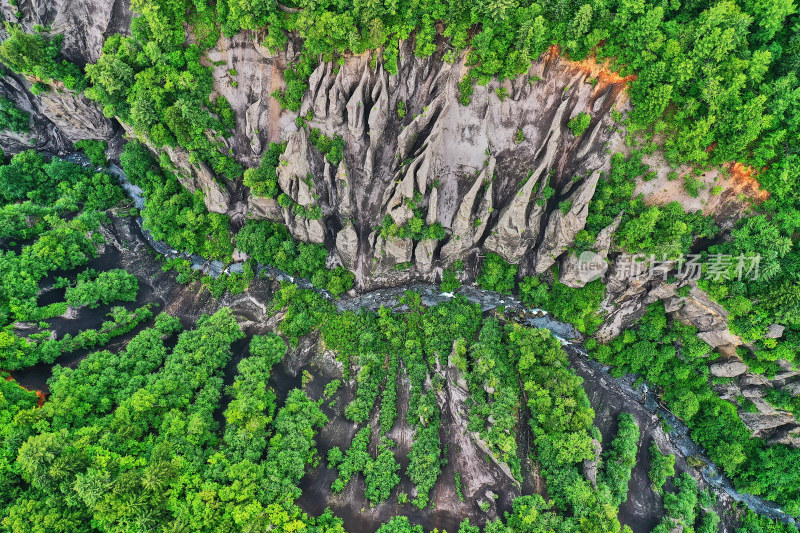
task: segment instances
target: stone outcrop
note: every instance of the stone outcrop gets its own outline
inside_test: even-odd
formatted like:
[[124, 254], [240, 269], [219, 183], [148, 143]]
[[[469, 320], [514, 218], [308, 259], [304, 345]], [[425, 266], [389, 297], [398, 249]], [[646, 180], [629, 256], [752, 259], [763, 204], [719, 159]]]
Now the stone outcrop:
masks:
[[[5, 20], [18, 21], [27, 32], [34, 31], [34, 26], [49, 27], [51, 34], [62, 34], [64, 38], [62, 53], [67, 59], [81, 66], [96, 61], [100, 56], [103, 44], [108, 36], [118, 33], [128, 34], [132, 15], [130, 8], [130, 0], [109, 0], [101, 2], [94, 0], [18, 0], [14, 4], [9, 0], [0, 0], [0, 12]], [[21, 12], [21, 18], [15, 15]]]
[[192, 193], [201, 191], [207, 209], [212, 212], [224, 214], [232, 208], [231, 193], [228, 187], [219, 182], [204, 162], [191, 162], [189, 152], [183, 148], [177, 147], [164, 146], [159, 150], [147, 138], [137, 135], [131, 127], [122, 124], [129, 138], [138, 138], [143, 142], [155, 153], [162, 151], [168, 156], [173, 165], [172, 170], [185, 189]]
[[353, 225], [349, 223], [344, 229], [337, 234], [336, 239], [336, 247], [339, 257], [345, 267], [353, 269], [358, 251], [358, 236]]
[[[14, 154], [26, 149], [34, 149], [55, 154], [63, 154], [72, 150], [74, 142], [85, 139], [94, 139], [110, 141], [116, 137], [118, 130], [109, 118], [104, 117], [100, 108], [83, 96], [67, 90], [58, 82], [52, 83], [52, 89], [37, 96], [30, 92], [31, 82], [20, 75], [7, 72], [0, 81], [0, 95], [11, 99], [17, 107], [31, 115], [31, 131], [23, 134], [6, 131], [0, 132], [0, 146], [7, 155]], [[33, 32], [35, 26], [49, 27], [51, 35], [60, 34], [64, 36], [62, 54], [69, 60], [81, 66], [96, 61], [100, 55], [103, 43], [108, 36], [115, 33], [128, 33], [131, 18], [129, 0], [111, 0], [107, 2], [92, 0], [20, 0], [13, 5], [9, 0], [0, 0], [0, 15], [6, 20], [18, 22], [27, 32]], [[0, 30], [0, 37], [4, 36], [4, 30]]]
[[[610, 108], [625, 109], [624, 82], [606, 81], [590, 85], [586, 69], [549, 53], [532, 65], [529, 73], [513, 83], [508, 97], [498, 97], [498, 82], [476, 87], [469, 106], [459, 103], [458, 83], [463, 75], [464, 56], [452, 63], [442, 61], [443, 48], [429, 58], [415, 58], [410, 41], [401, 43], [397, 75], [391, 75], [368, 54], [346, 57], [343, 65], [320, 64], [312, 74], [299, 114], [313, 116], [307, 125], [330, 137], [341, 136], [345, 145], [343, 162], [335, 168], [308, 142], [306, 132], [287, 122], [263, 94], [278, 88], [273, 82], [293, 47], [283, 56], [271, 56], [258, 48], [254, 36], [246, 35], [219, 44], [210, 59], [229, 61], [224, 67], [240, 73], [233, 77], [215, 66], [216, 86], [237, 111], [236, 143], [245, 142], [253, 154], [239, 159], [254, 162], [265, 147], [263, 116], [270, 116], [268, 139], [289, 141], [279, 172], [281, 189], [298, 204], [307, 206], [310, 199], [322, 209], [324, 243], [355, 271], [359, 289], [416, 279], [438, 280], [442, 270], [458, 259], [470, 264], [466, 277], [474, 276], [476, 259], [491, 250], [520, 265], [520, 276], [545, 271], [561, 257], [584, 226], [589, 204], [601, 172], [607, 169], [606, 145], [617, 145], [621, 139], [611, 121]], [[443, 240], [423, 242], [378, 238], [374, 231], [388, 215], [397, 226], [440, 224], [446, 232]], [[576, 138], [565, 124], [580, 111], [592, 114], [590, 127]], [[394, 265], [413, 260], [413, 272], [397, 272]], [[285, 217], [294, 236], [301, 234], [296, 221]], [[243, 74], [238, 65], [250, 64], [258, 72]], [[401, 101], [406, 113], [396, 112]], [[256, 122], [262, 135], [254, 136]]]
[[598, 469], [602, 452], [602, 446], [599, 440], [593, 438], [591, 443], [594, 453], [594, 457], [591, 459], [585, 459], [582, 464], [584, 477], [591, 483], [593, 487], [597, 487], [597, 479]]
[[[464, 75], [466, 56], [443, 62], [444, 46], [428, 58], [414, 57], [412, 41], [401, 42], [396, 75], [391, 75], [372, 54], [346, 55], [342, 64], [320, 63], [312, 74], [299, 114], [309, 118], [308, 128], [298, 127], [295, 114], [283, 110], [271, 94], [284, 88], [283, 72], [298, 54], [299, 44], [292, 36], [285, 51], [272, 52], [262, 45], [258, 32], [243, 32], [231, 38], [222, 37], [204, 60], [213, 72], [213, 98], [224, 97], [231, 104], [236, 120], [233, 135], [223, 143], [244, 167], [256, 167], [270, 142], [288, 142], [277, 169], [280, 188], [296, 206], [280, 206], [276, 200], [249, 195], [240, 180], [220, 180], [206, 164], [191, 161], [185, 149], [166, 147], [159, 149], [169, 157], [182, 184], [190, 192], [201, 191], [208, 210], [230, 215], [237, 225], [246, 217], [284, 222], [296, 240], [324, 244], [332, 254], [331, 264], [341, 263], [356, 273], [357, 287], [362, 290], [420, 279], [438, 282], [443, 270], [457, 261], [464, 261], [463, 282], [474, 280], [481, 256], [493, 251], [519, 267], [519, 277], [543, 273], [558, 264], [561, 282], [576, 288], [585, 284], [577, 269], [577, 258], [569, 252], [578, 232], [585, 227], [590, 202], [602, 173], [608, 170], [608, 152], [622, 149], [622, 136], [611, 117], [611, 108], [626, 111], [625, 81], [609, 76], [595, 78], [587, 67], [547, 52], [517, 79], [475, 86], [469, 106], [460, 104], [458, 84]], [[797, 423], [762, 399], [764, 388], [778, 387], [797, 395], [800, 387], [788, 377], [772, 380], [751, 374], [734, 353], [741, 340], [728, 331], [727, 312], [693, 284], [687, 297], [674, 293], [683, 283], [667, 283], [665, 279], [617, 278], [613, 263], [606, 274], [605, 321], [595, 336], [602, 342], [613, 338], [636, 321], [651, 303], [662, 300], [670, 317], [698, 328], [700, 338], [724, 355], [709, 367], [712, 375], [734, 381], [727, 393], [732, 400], [749, 393], [759, 412], [742, 414], [751, 431], [777, 442], [798, 443]], [[30, 92], [30, 81], [11, 73], [0, 80], [0, 93], [32, 116], [30, 133], [0, 132], [0, 147], [8, 155], [30, 148], [58, 154], [71, 150], [75, 141], [89, 138], [118, 142], [123, 128], [105, 117], [95, 103], [58, 85], [37, 97]], [[131, 16], [128, 0], [20, 0], [16, 5], [0, 0], [0, 12], [7, 21], [22, 13], [21, 23], [29, 32], [38, 24], [65, 35], [63, 55], [81, 66], [97, 60], [106, 36], [128, 32]], [[309, 128], [344, 140], [343, 160], [334, 166], [309, 140]], [[620, 222], [620, 218], [601, 231], [591, 249], [602, 262], [614, 254], [611, 237]], [[378, 229], [387, 216], [398, 226], [413, 229], [419, 239], [382, 237]], [[583, 134], [575, 137], [566, 124], [579, 113], [590, 113], [591, 123]], [[445, 237], [431, 240], [424, 229], [440, 224]], [[783, 326], [771, 325], [767, 338], [781, 338]], [[304, 217], [298, 207], [318, 209], [322, 216]]]
[[593, 171], [589, 178], [582, 181], [575, 191], [568, 195], [566, 200], [571, 205], [570, 209], [564, 212], [560, 209], [556, 210], [551, 213], [540, 244], [537, 248], [534, 270], [536, 274], [541, 274], [548, 270], [573, 242], [576, 235], [585, 225], [588, 214], [588, 208], [600, 175], [598, 171]]
[[[587, 281], [586, 277], [581, 277], [579, 270], [579, 258], [571, 253], [563, 255], [559, 266], [559, 281], [568, 286], [575, 288], [584, 287]], [[621, 212], [609, 226], [601, 230], [596, 238], [595, 242], [589, 250], [595, 254], [593, 261], [608, 261], [608, 256], [612, 242], [612, 237], [621, 222], [622, 216]]]
[[719, 362], [710, 365], [709, 370], [712, 375], [718, 377], [733, 378], [741, 375], [747, 372], [748, 366], [743, 362], [739, 360], [729, 360], [725, 361]]
[[53, 89], [36, 96], [30, 92], [31, 83], [21, 75], [6, 73], [0, 81], [0, 95], [10, 99], [18, 109], [30, 114], [30, 131], [23, 133], [4, 131], [0, 132], [0, 146], [5, 154], [12, 155], [24, 150], [31, 149], [57, 154], [63, 154], [71, 150], [74, 142], [85, 139], [94, 139], [110, 141], [115, 137], [116, 131], [112, 122], [104, 117], [98, 106], [83, 96], [64, 89], [60, 83], [53, 83]]
[[40, 112], [55, 125], [68, 138], [73, 140], [88, 139], [110, 140], [115, 134], [114, 127], [111, 121], [103, 115], [99, 107], [82, 95], [65, 89], [61, 83], [53, 82], [51, 90], [42, 93], [39, 97]]
[[697, 289], [695, 284], [690, 291], [688, 296], [682, 299], [680, 308], [675, 311], [674, 316], [678, 319], [697, 328], [699, 332], [697, 336], [714, 348], [725, 345], [737, 346], [742, 344], [741, 339], [730, 333], [728, 328], [727, 311], [719, 304], [711, 300], [705, 292]]
[[254, 219], [266, 219], [276, 221], [282, 221], [282, 210], [275, 199], [259, 197], [251, 194], [247, 199], [247, 218]]
[[287, 63], [293, 56], [295, 47], [291, 41], [287, 51], [272, 53], [260, 43], [256, 32], [244, 31], [231, 38], [222, 36], [215, 47], [208, 52], [208, 62], [213, 69], [214, 89], [215, 94], [226, 98], [235, 114], [236, 124], [232, 136], [227, 142], [237, 161], [248, 167], [258, 166], [261, 154], [268, 148], [269, 143], [284, 140], [287, 129], [294, 129], [293, 116], [289, 113], [282, 113], [280, 105], [270, 94], [284, 88], [283, 73]]

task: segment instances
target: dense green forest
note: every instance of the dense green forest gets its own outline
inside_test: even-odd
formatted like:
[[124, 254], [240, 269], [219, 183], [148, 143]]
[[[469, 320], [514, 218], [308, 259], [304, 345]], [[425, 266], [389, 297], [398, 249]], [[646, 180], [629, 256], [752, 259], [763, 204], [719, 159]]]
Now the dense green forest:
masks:
[[[475, 86], [522, 76], [549, 49], [574, 62], [591, 58], [627, 77], [632, 110], [622, 121], [632, 153], [613, 155], [588, 208], [588, 220], [569, 252], [589, 251], [600, 231], [619, 217], [614, 250], [676, 258], [693, 250], [698, 242], [714, 242], [701, 254], [761, 255], [760, 279], [743, 284], [730, 270], [699, 287], [727, 310], [730, 330], [747, 344], [737, 350], [752, 372], [770, 377], [781, 371], [778, 360], [797, 366], [800, 349], [800, 195], [797, 183], [800, 164], [800, 16], [793, 0], [654, 1], [605, 0], [351, 1], [341, 0], [134, 0], [130, 36], [109, 35], [98, 60], [82, 68], [61, 57], [62, 36], [8, 24], [0, 62], [29, 78], [33, 95], [65, 90], [82, 93], [133, 130], [119, 158], [126, 175], [147, 197], [142, 212], [122, 206], [123, 192], [106, 167], [105, 144], [92, 140], [76, 143], [98, 170], [26, 150], [2, 162], [0, 173], [0, 524], [8, 531], [344, 531], [343, 522], [330, 511], [310, 517], [296, 503], [305, 471], [320, 463], [337, 472], [331, 490], [340, 494], [360, 476], [369, 506], [392, 500], [426, 511], [446, 466], [443, 413], [436, 396], [447, 384], [443, 367], [455, 368], [469, 390], [468, 425], [519, 483], [531, 458], [548, 490], [516, 498], [511, 511], [479, 528], [465, 520], [458, 532], [626, 531], [618, 518], [638, 456], [640, 430], [631, 414], [620, 413], [615, 437], [604, 445], [596, 483], [586, 479], [582, 462], [594, 459], [593, 440], [600, 439], [589, 400], [557, 338], [510, 322], [500, 311], [491, 317], [460, 296], [433, 308], [422, 306], [420, 294], [406, 293], [403, 311], [342, 312], [317, 292], [283, 283], [270, 304], [277, 332], [252, 337], [228, 387], [223, 374], [245, 334], [227, 307], [189, 326], [149, 305], [138, 305], [139, 279], [120, 269], [99, 271], [88, 265], [101, 254], [108, 216], [142, 216], [144, 229], [179, 252], [231, 264], [235, 248], [249, 256], [241, 272], [214, 278], [192, 269], [184, 258], [165, 263], [178, 280], [217, 297], [243, 292], [258, 275], [258, 264], [274, 266], [338, 297], [353, 288], [355, 275], [343, 267], [329, 269], [326, 246], [296, 241], [282, 224], [248, 219], [240, 228], [226, 215], [208, 211], [201, 194], [186, 191], [170, 158], [151, 152], [176, 147], [210, 168], [221, 183], [239, 180], [256, 196], [274, 199], [296, 217], [320, 220], [320, 206], [299, 206], [280, 187], [276, 170], [286, 144], [270, 143], [256, 168], [244, 169], [228, 146], [236, 118], [226, 98], [216, 95], [207, 54], [221, 38], [252, 30], [273, 53], [292, 43], [298, 54], [284, 73], [285, 87], [271, 95], [286, 109], [297, 113], [316, 65], [365, 52], [396, 76], [401, 40], [412, 40], [416, 56], [465, 62], [458, 100], [468, 106]], [[558, 269], [520, 279], [517, 266], [490, 252], [482, 261], [475, 280], [481, 288], [520, 297], [527, 306], [543, 308], [585, 333], [587, 350], [619, 376], [629, 372], [645, 379], [740, 490], [774, 501], [792, 516], [800, 516], [800, 449], [752, 437], [733, 403], [718, 397], [709, 370], [711, 347], [698, 338], [696, 329], [669, 318], [661, 301], [650, 305], [638, 322], [606, 345], [591, 338], [604, 320], [602, 279], [577, 290], [560, 282]], [[653, 206], [633, 190], [652, 170], [641, 160], [658, 149], [672, 166], [690, 165], [692, 174], [735, 161], [748, 165], [769, 196], [727, 231], [702, 212], [686, 212], [679, 202]], [[713, 498], [688, 473], [676, 474], [675, 458], [647, 442], [652, 489], [663, 498], [664, 516], [656, 531], [718, 531]], [[280, 397], [267, 384], [285, 355], [316, 334], [341, 364], [343, 380], [329, 383], [324, 398], [312, 398], [302, 386]], [[354, 388], [343, 415], [357, 429], [349, 445], [318, 454], [316, 437], [328, 421], [325, 404], [341, 386]], [[411, 221], [399, 226], [388, 214], [374, 230], [382, 237], [443, 240], [447, 233], [440, 223], [427, 224], [414, 196]], [[6, 374], [41, 364], [53, 366], [49, 398], [43, 403]], [[401, 380], [410, 382], [406, 420], [414, 438], [403, 467], [389, 433], [397, 424]], [[99, 327], [57, 336], [52, 323], [71, 310], [99, 309], [106, 315]], [[329, 164], [342, 162], [345, 140], [309, 127], [310, 141]], [[0, 97], [0, 129], [24, 134], [30, 130], [30, 115]], [[743, 511], [738, 520], [742, 532], [783, 531], [782, 525]], [[765, 397], [772, 405], [800, 416], [799, 399], [776, 389]], [[441, 291], [457, 291], [464, 264], [445, 265]], [[401, 515], [379, 528], [383, 533], [422, 530]], [[584, 133], [592, 117], [582, 112], [566, 124], [575, 137]], [[523, 456], [517, 436], [526, 431], [533, 437], [529, 457]], [[87, 353], [74, 368], [56, 364], [63, 355]], [[64, 289], [63, 299], [39, 306], [40, 294]], [[396, 488], [407, 477], [416, 489], [411, 497]], [[780, 339], [766, 337], [772, 324], [786, 326]], [[105, 350], [114, 339], [127, 335], [124, 349]], [[400, 101], [395, 112], [403, 120], [407, 103]]]
[[[67, 351], [102, 348], [114, 336], [138, 329], [123, 349], [92, 351], [73, 368], [54, 365], [49, 398], [40, 406], [35, 395], [6, 380], [2, 383], [2, 525], [10, 531], [101, 531], [134, 529], [343, 531], [343, 522], [328, 511], [317, 517], [306, 515], [294, 502], [300, 495], [299, 482], [309, 466], [323, 460], [339, 473], [332, 489], [340, 492], [354, 476], [364, 476], [367, 500], [374, 504], [393, 497], [424, 510], [432, 505], [430, 495], [446, 464], [441, 438], [442, 413], [435, 396], [446, 380], [438, 368], [452, 365], [464, 378], [470, 391], [469, 422], [495, 456], [518, 476], [523, 474], [514, 434], [531, 430], [539, 473], [547, 482], [549, 500], [535, 494], [515, 499], [512, 511], [485, 526], [485, 531], [624, 531], [616, 513], [626, 499], [639, 430], [630, 415], [621, 414], [616, 435], [602, 460], [596, 487], [581, 475], [581, 462], [593, 456], [592, 439], [598, 438], [593, 409], [559, 342], [547, 331], [530, 329], [487, 315], [461, 297], [432, 308], [423, 307], [419, 294], [408, 292], [402, 300], [407, 312], [337, 312], [332, 303], [316, 292], [285, 283], [274, 297], [271, 312], [281, 315], [276, 334], [253, 336], [231, 386], [223, 386], [223, 371], [233, 355], [232, 346], [244, 336], [234, 316], [225, 308], [185, 329], [177, 318], [142, 307], [129, 314], [124, 308], [112, 308], [111, 321], [73, 337], [51, 338], [46, 322], [69, 305], [90, 307], [135, 299], [139, 281], [122, 270], [97, 271], [84, 268], [103, 240], [99, 231], [106, 210], [121, 202], [121, 194], [111, 177], [73, 164], [23, 153], [0, 169], [0, 175], [24, 168], [44, 184], [53, 175], [71, 177], [58, 186], [60, 197], [42, 197], [37, 189], [9, 193], [3, 213], [8, 227], [2, 256], [11, 266], [3, 283], [13, 283], [23, 268], [43, 273], [32, 279], [27, 302], [8, 290], [2, 348], [2, 367], [11, 370], [52, 362]], [[301, 338], [317, 332], [342, 364], [344, 378], [358, 384], [344, 414], [360, 428], [347, 450], [333, 448], [324, 459], [316, 452], [315, 434], [328, 422], [321, 404], [300, 387], [280, 398], [267, 384], [272, 369]], [[719, 520], [691, 477], [675, 478], [676, 492], [666, 491], [664, 528], [679, 522], [712, 531]], [[412, 382], [406, 422], [415, 430], [406, 468], [400, 466], [387, 433], [397, 422], [399, 377], [401, 372]], [[65, 302], [37, 308], [36, 295], [45, 274], [78, 270], [74, 276], [56, 278], [52, 286], [65, 288]], [[110, 192], [104, 204], [81, 192], [85, 181], [104, 183]], [[13, 330], [14, 322], [36, 319], [43, 333], [22, 337]], [[402, 474], [416, 486], [417, 496], [410, 500], [395, 490]], [[382, 526], [381, 531], [417, 531], [401, 516]], [[779, 527], [747, 514], [747, 532]], [[667, 468], [651, 475], [659, 488], [675, 471]], [[659, 340], [664, 334], [651, 323], [642, 327]], [[374, 412], [379, 418], [377, 434], [366, 423]], [[459, 531], [481, 531], [465, 520]], [[529, 427], [520, 426], [524, 409], [529, 411]], [[376, 455], [368, 452], [371, 441], [378, 444]], [[280, 232], [275, 225], [258, 231]], [[147, 166], [154, 179], [162, 174]], [[111, 216], [131, 214], [123, 208]], [[281, 233], [276, 242], [291, 242]]]

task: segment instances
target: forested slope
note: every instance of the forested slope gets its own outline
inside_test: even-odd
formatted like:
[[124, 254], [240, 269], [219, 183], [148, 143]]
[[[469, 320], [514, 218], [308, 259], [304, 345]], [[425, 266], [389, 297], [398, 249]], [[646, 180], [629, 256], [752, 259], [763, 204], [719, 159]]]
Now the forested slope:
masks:
[[[114, 176], [98, 170], [116, 162], [146, 197], [141, 226], [182, 258], [165, 263], [215, 311], [214, 299], [246, 300], [260, 264], [272, 265], [334, 295], [426, 279], [453, 293], [464, 283], [518, 297], [576, 325], [594, 358], [645, 378], [740, 489], [775, 501], [792, 516], [800, 513], [800, 405], [796, 356], [800, 345], [800, 283], [797, 276], [800, 19], [793, 1], [639, 2], [607, 0], [536, 3], [524, 0], [351, 2], [223, 0], [1, 1], [0, 12], [7, 22], [0, 47], [0, 142], [7, 163], [0, 168], [3, 279], [0, 294], [2, 370], [15, 371], [80, 356], [150, 325], [165, 338], [175, 333], [172, 320], [141, 303], [140, 282], [121, 270], [85, 268], [104, 250], [101, 235], [108, 235], [106, 213], [123, 199]], [[329, 324], [349, 328], [321, 297], [286, 286], [279, 291], [270, 319], [251, 309], [238, 322], [268, 323], [292, 344], [318, 333], [339, 356], [349, 403], [339, 415], [362, 428], [325, 459], [339, 470], [332, 491], [339, 493], [361, 474], [369, 503], [385, 501], [399, 482], [398, 504], [426, 509], [445, 459], [437, 451], [450, 412], [467, 417], [473, 444], [495, 459], [485, 475], [505, 474], [520, 495], [534, 493], [523, 472], [537, 470], [559, 513], [531, 495], [520, 498], [506, 521], [511, 529], [599, 525], [616, 531], [632, 449], [633, 430], [626, 420], [605, 459], [618, 464], [602, 470], [584, 394], [551, 341], [489, 321], [466, 307], [427, 312], [409, 295], [410, 315], [358, 316], [352, 340], [333, 339]], [[132, 351], [97, 352], [79, 365], [121, 367], [120, 390], [85, 406], [86, 417], [62, 423], [51, 412], [69, 404], [55, 393], [42, 409], [9, 384], [4, 450], [8, 472], [6, 527], [22, 530], [25, 513], [41, 512], [43, 528], [152, 529], [165, 524], [192, 529], [261, 529], [305, 520], [293, 502], [306, 462], [314, 462], [313, 437], [328, 415], [299, 391], [279, 410], [263, 383], [269, 375], [269, 341], [259, 341], [231, 390], [253, 394], [253, 423], [234, 412], [218, 429], [222, 373], [239, 327], [225, 310], [192, 329], [215, 337], [214, 361], [191, 361], [193, 380], [168, 409], [170, 357], [188, 365], [194, 332], [181, 333], [174, 349], [150, 365], [129, 369]], [[685, 478], [675, 478], [662, 527], [716, 528], [709, 501]], [[98, 328], [61, 336], [59, 320], [100, 307], [112, 317]], [[488, 496], [455, 470], [451, 489], [503, 518]], [[235, 503], [215, 503], [211, 483], [231, 502], [228, 484], [247, 474], [259, 488]], [[588, 252], [607, 269], [593, 282], [582, 276], [577, 258]], [[393, 440], [395, 413], [407, 401], [408, 447]], [[657, 276], [631, 272], [629, 253], [661, 263]], [[191, 269], [191, 253], [220, 263], [213, 276]], [[98, 172], [53, 157], [82, 149]], [[179, 464], [193, 475], [163, 486], [154, 479]], [[440, 311], [464, 329], [451, 339], [433, 317]], [[758, 255], [757, 277], [741, 280], [741, 261]], [[691, 253], [704, 265], [698, 280], [685, 266]], [[150, 439], [133, 454], [119, 438]], [[568, 413], [547, 398], [556, 393], [570, 399]], [[121, 462], [94, 470], [91, 461], [113, 456]], [[105, 497], [123, 484], [136, 499]], [[340, 528], [327, 513], [311, 528]], [[174, 435], [181, 438], [180, 450], [158, 444]], [[285, 433], [298, 430], [305, 436], [284, 446]], [[188, 509], [208, 511], [197, 522]], [[531, 431], [532, 444], [513, 438]], [[277, 486], [293, 497], [280, 501]], [[401, 519], [386, 528], [406, 529]]]

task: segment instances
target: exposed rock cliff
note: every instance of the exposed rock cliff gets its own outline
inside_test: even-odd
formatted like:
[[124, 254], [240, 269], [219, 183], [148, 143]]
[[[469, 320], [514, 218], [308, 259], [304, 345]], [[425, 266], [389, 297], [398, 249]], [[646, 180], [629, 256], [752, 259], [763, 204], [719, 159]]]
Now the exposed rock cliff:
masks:
[[[458, 84], [464, 72], [463, 59], [452, 64], [441, 61], [441, 51], [428, 59], [414, 58], [410, 43], [402, 44], [398, 75], [391, 75], [368, 55], [348, 57], [341, 67], [322, 63], [312, 75], [300, 114], [313, 113], [308, 127], [345, 140], [344, 167], [336, 168], [316, 151], [304, 134], [283, 133], [290, 143], [283, 158], [289, 166], [278, 169], [282, 175], [313, 176], [308, 191], [300, 181], [281, 183], [283, 190], [296, 202], [305, 206], [310, 194], [323, 211], [322, 229], [327, 246], [337, 251], [340, 261], [355, 271], [360, 288], [399, 283], [411, 278], [436, 279], [442, 270], [459, 258], [473, 265], [482, 251], [494, 251], [521, 265], [521, 275], [546, 271], [567, 249], [577, 232], [584, 227], [588, 205], [601, 172], [607, 168], [606, 146], [621, 141], [613, 126], [609, 110], [624, 106], [623, 83], [589, 83], [590, 71], [550, 53], [531, 66], [530, 74], [509, 82], [477, 86], [469, 107], [459, 104]], [[426, 225], [442, 224], [447, 236], [440, 240], [387, 237], [374, 231], [388, 214], [400, 228], [422, 219]], [[567, 121], [582, 111], [593, 116], [589, 128], [577, 138], [567, 127]], [[262, 89], [254, 115], [274, 114], [274, 110], [264, 108]], [[296, 237], [306, 233], [305, 223], [288, 221]], [[262, 144], [244, 123], [242, 133], [252, 145]], [[393, 266], [413, 261], [413, 268], [399, 273]], [[261, 70], [274, 69], [274, 59], [263, 58]], [[542, 196], [548, 186], [556, 193]], [[400, 101], [406, 113], [397, 112]]]
[[[610, 110], [626, 111], [625, 79], [599, 74], [601, 66], [567, 61], [550, 52], [532, 65], [526, 76], [476, 87], [469, 106], [460, 104], [458, 84], [466, 72], [463, 55], [451, 63], [442, 60], [444, 47], [427, 59], [413, 56], [413, 42], [402, 42], [395, 76], [370, 54], [346, 57], [342, 64], [321, 63], [313, 73], [299, 114], [311, 117], [306, 128], [298, 129], [294, 113], [285, 112], [270, 94], [283, 88], [283, 72], [299, 49], [291, 39], [286, 50], [273, 53], [261, 45], [258, 32], [244, 32], [232, 38], [222, 37], [206, 59], [214, 74], [214, 96], [225, 96], [235, 113], [236, 127], [226, 146], [243, 166], [256, 167], [270, 142], [288, 142], [278, 170], [280, 188], [298, 207], [318, 209], [321, 217], [304, 217], [272, 200], [251, 195], [240, 181], [220, 180], [207, 166], [192, 161], [182, 149], [165, 149], [183, 185], [190, 191], [202, 190], [208, 210], [228, 214], [239, 224], [247, 217], [280, 221], [300, 240], [326, 244], [332, 261], [354, 270], [358, 289], [401, 284], [413, 279], [438, 280], [443, 270], [458, 259], [466, 262], [464, 280], [474, 279], [480, 257], [490, 250], [519, 265], [519, 277], [542, 273], [558, 263], [561, 281], [576, 288], [583, 284], [569, 249], [585, 222], [598, 179], [609, 165], [608, 153], [624, 149]], [[613, 266], [606, 274], [605, 322], [596, 335], [602, 340], [611, 339], [633, 323], [654, 301], [663, 300], [670, 316], [696, 326], [702, 339], [723, 354], [711, 363], [712, 375], [737, 381], [726, 393], [732, 398], [757, 396], [751, 391], [785, 387], [796, 395], [798, 386], [787, 377], [760, 382], [738, 358], [734, 348], [742, 342], [728, 332], [726, 312], [695, 287], [686, 298], [675, 295], [678, 284], [663, 280], [617, 279]], [[32, 116], [30, 133], [0, 132], [0, 147], [8, 155], [30, 148], [53, 153], [69, 151], [76, 140], [90, 138], [119, 143], [123, 128], [104, 116], [96, 104], [55, 84], [52, 90], [35, 97], [25, 77], [7, 73], [0, 81], [0, 93]], [[80, 66], [98, 60], [104, 40], [113, 33], [128, 33], [131, 17], [128, 0], [17, 0], [0, 0], [0, 13], [7, 20], [18, 20], [30, 32], [36, 24], [65, 35], [63, 55]], [[743, 413], [743, 419], [755, 433], [775, 441], [800, 444], [797, 422], [754, 398], [758, 413]], [[343, 160], [335, 165], [314, 146], [308, 133], [311, 128], [344, 140]], [[600, 233], [592, 249], [602, 259], [608, 258], [618, 220]], [[590, 127], [575, 137], [566, 124], [581, 112], [591, 115]], [[398, 227], [410, 230], [401, 236], [386, 235], [378, 229], [388, 215]], [[420, 230], [440, 223], [446, 236], [436, 240]]]
[[0, 0], [0, 13], [4, 19], [18, 22], [28, 31], [33, 31], [36, 25], [47, 28], [54, 34], [64, 34], [64, 42], [62, 53], [67, 59], [82, 66], [98, 59], [106, 38], [117, 33], [128, 34], [132, 15], [130, 9], [130, 0], [108, 0], [101, 2], [94, 0], [15, 0]]
[[[52, 89], [38, 96], [30, 92], [31, 83], [22, 76], [6, 72], [0, 82], [0, 94], [12, 100], [18, 108], [31, 114], [32, 120], [30, 134], [21, 135], [10, 132], [0, 132], [0, 146], [6, 154], [13, 154], [29, 148], [60, 154], [72, 149], [72, 143], [84, 139], [96, 139], [110, 141], [116, 137], [119, 129], [114, 123], [103, 115], [99, 107], [85, 97], [64, 89], [59, 83], [54, 83]], [[35, 25], [50, 29], [51, 34], [62, 34], [64, 38], [62, 53], [69, 60], [81, 66], [96, 61], [100, 55], [103, 43], [107, 37], [115, 33], [128, 33], [131, 16], [128, 0], [111, 0], [107, 2], [97, 2], [93, 0], [18, 0], [13, 6], [10, 0], [0, 0], [0, 15], [3, 19], [18, 22], [28, 31], [34, 31]]]

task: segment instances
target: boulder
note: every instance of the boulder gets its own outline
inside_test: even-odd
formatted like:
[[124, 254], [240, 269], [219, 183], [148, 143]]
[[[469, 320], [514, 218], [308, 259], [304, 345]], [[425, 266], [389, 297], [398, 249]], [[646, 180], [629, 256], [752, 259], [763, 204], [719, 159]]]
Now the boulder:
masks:
[[355, 269], [358, 249], [358, 236], [354, 226], [349, 223], [345, 228], [338, 232], [336, 236], [336, 248], [343, 265], [351, 270]]
[[[490, 157], [486, 168], [478, 175], [465, 195], [456, 213], [451, 226], [452, 234], [448, 242], [443, 246], [441, 254], [443, 261], [450, 263], [462, 257], [466, 251], [473, 247], [486, 231], [488, 218], [492, 207], [492, 185], [489, 180], [494, 173], [495, 159]], [[482, 188], [486, 188], [479, 202], [478, 199]]]
[[248, 218], [255, 219], [265, 219], [275, 221], [282, 221], [282, 210], [275, 199], [269, 198], [259, 197], [249, 193], [247, 200], [247, 208]]
[[800, 381], [796, 381], [783, 386], [782, 390], [787, 392], [793, 396], [800, 396]]
[[693, 286], [688, 295], [683, 301], [684, 305], [674, 312], [673, 316], [679, 320], [698, 329], [698, 336], [714, 348], [723, 345], [739, 346], [743, 341], [737, 336], [731, 333], [728, 328], [728, 313], [722, 306], [711, 300], [705, 292]]
[[787, 425], [792, 425], [798, 422], [792, 413], [778, 412], [774, 414], [754, 413], [743, 412], [739, 414], [742, 421], [753, 434]]
[[718, 377], [732, 378], [743, 374], [747, 372], [749, 368], [745, 363], [739, 360], [728, 360], [728, 361], [713, 363], [709, 368], [711, 375]]
[[595, 454], [593, 459], [585, 459], [583, 462], [583, 473], [585, 478], [596, 488], [597, 484], [597, 476], [600, 459], [602, 452], [602, 444], [596, 439], [592, 439], [592, 447]]
[[167, 154], [172, 162], [177, 168], [176, 176], [183, 186], [190, 192], [202, 191], [205, 205], [210, 212], [225, 214], [231, 209], [231, 194], [225, 187], [218, 182], [212, 172], [204, 162], [191, 163], [188, 151], [178, 147], [163, 146], [162, 150]]
[[[587, 283], [586, 276], [581, 276], [579, 258], [571, 253], [561, 258], [559, 272], [559, 281], [568, 286], [574, 288], [581, 288]], [[591, 262], [598, 262], [607, 261], [608, 254], [612, 241], [613, 234], [619, 226], [622, 216], [621, 212], [613, 222], [599, 232], [595, 242], [589, 250], [595, 254]]]
[[785, 326], [777, 324], [770, 324], [768, 331], [763, 338], [770, 339], [776, 339], [782, 336], [785, 329]]
[[417, 243], [414, 253], [414, 260], [417, 268], [423, 271], [428, 271], [431, 269], [433, 262], [433, 255], [438, 241], [431, 239], [427, 239]]

